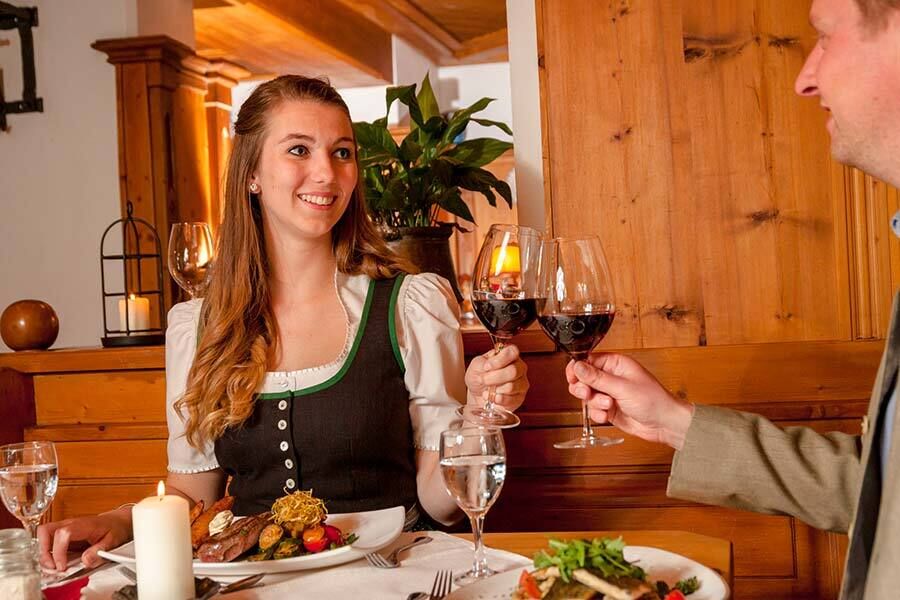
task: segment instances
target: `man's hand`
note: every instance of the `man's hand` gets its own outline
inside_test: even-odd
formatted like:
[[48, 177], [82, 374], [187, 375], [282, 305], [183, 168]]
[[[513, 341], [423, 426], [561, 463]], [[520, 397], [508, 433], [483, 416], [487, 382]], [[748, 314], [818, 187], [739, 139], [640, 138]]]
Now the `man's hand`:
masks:
[[615, 354], [591, 355], [587, 361], [570, 361], [565, 370], [570, 393], [588, 403], [589, 413], [592, 419], [599, 423], [610, 423], [627, 433], [649, 441], [665, 443], [679, 451], [683, 445], [684, 438], [693, 416], [693, 404], [675, 398], [647, 371], [637, 362], [626, 356]]

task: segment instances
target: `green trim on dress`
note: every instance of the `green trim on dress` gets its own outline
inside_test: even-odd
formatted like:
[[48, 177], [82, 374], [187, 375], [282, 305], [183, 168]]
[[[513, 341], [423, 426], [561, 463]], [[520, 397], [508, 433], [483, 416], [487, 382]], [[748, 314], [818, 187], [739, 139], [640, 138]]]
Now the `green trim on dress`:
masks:
[[359, 348], [361, 342], [365, 331], [370, 309], [374, 296], [375, 280], [371, 280], [369, 286], [365, 303], [360, 320], [359, 327], [352, 346], [344, 363], [340, 370], [327, 380], [319, 384], [299, 390], [282, 392], [266, 393], [261, 393], [257, 395], [257, 399], [268, 400], [275, 400], [299, 396], [308, 395], [328, 388], [339, 382], [349, 369]]

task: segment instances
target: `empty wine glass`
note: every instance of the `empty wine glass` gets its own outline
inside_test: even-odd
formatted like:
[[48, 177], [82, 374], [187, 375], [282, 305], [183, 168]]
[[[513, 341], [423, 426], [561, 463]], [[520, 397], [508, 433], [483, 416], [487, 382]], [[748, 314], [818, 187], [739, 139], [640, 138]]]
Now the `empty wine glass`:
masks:
[[168, 269], [173, 278], [192, 299], [202, 293], [206, 283], [213, 256], [213, 248], [212, 237], [208, 224], [204, 222], [187, 222], [172, 224], [168, 250]]
[[466, 427], [442, 432], [440, 443], [440, 465], [443, 478], [449, 494], [470, 518], [475, 546], [473, 566], [471, 570], [454, 578], [454, 583], [459, 586], [496, 574], [488, 567], [482, 540], [483, 523], [486, 514], [499, 495], [505, 480], [506, 470], [506, 454], [502, 430], [495, 428]]
[[42, 517], [49, 507], [57, 491], [58, 477], [58, 467], [56, 451], [53, 443], [48, 441], [34, 441], [0, 446], [0, 495], [5, 506], [21, 522], [32, 538], [36, 538], [36, 531]]
[[[545, 242], [542, 254], [540, 280], [540, 294], [542, 298], [538, 302], [538, 320], [544, 332], [557, 346], [574, 360], [585, 360], [591, 351], [604, 337], [612, 325], [615, 314], [615, 303], [611, 278], [600, 240], [597, 236], [555, 238]], [[623, 438], [611, 438], [594, 435], [589, 418], [587, 404], [582, 402], [582, 435], [577, 439], [553, 444], [557, 448], [586, 448], [611, 445], [621, 443]]]
[[[516, 225], [496, 224], [490, 228], [481, 247], [473, 272], [471, 297], [474, 311], [490, 335], [496, 353], [503, 349], [505, 343], [533, 323], [537, 315], [536, 303], [542, 235], [536, 230]], [[481, 426], [506, 428], [518, 425], [520, 420], [513, 412], [495, 404], [495, 389], [490, 387], [484, 407], [461, 406], [458, 413], [470, 422]]]

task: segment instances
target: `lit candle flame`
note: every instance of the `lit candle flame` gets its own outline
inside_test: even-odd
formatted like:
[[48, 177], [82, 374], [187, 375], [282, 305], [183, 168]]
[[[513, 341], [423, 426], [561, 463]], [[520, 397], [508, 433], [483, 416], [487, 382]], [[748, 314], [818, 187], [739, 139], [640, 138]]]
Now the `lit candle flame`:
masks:
[[164, 481], [160, 480], [158, 484], [157, 489], [157, 496], [161, 501], [165, 494], [165, 486]]
[[129, 297], [131, 300], [135, 300], [136, 296], [133, 293], [129, 295]]
[[491, 262], [493, 275], [497, 276], [503, 273], [521, 273], [521, 268], [519, 247], [515, 245], [504, 245], [493, 248]]

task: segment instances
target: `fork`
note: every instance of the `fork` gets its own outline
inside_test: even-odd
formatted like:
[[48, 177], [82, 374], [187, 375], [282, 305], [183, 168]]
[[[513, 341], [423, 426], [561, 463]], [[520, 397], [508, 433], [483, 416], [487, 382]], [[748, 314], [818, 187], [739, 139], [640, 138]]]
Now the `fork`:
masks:
[[369, 553], [365, 557], [371, 566], [378, 568], [388, 569], [400, 567], [400, 562], [398, 558], [399, 553], [413, 547], [431, 542], [432, 538], [428, 536], [420, 536], [410, 543], [400, 547], [393, 551], [386, 557], [381, 555], [376, 552]]
[[440, 600], [450, 593], [452, 582], [452, 572], [449, 570], [439, 570], [436, 574], [433, 586], [428, 600]]

